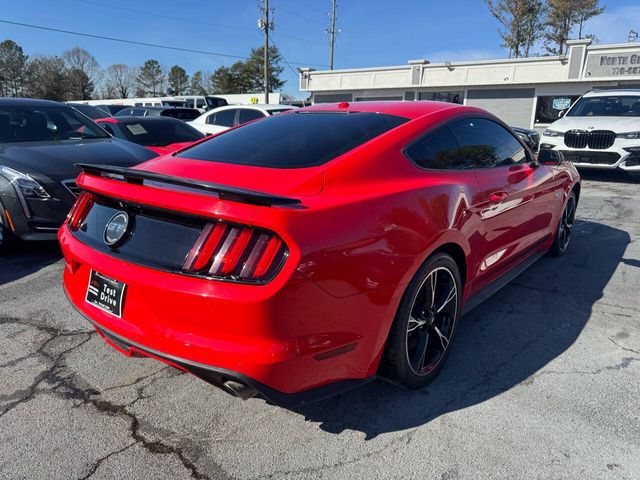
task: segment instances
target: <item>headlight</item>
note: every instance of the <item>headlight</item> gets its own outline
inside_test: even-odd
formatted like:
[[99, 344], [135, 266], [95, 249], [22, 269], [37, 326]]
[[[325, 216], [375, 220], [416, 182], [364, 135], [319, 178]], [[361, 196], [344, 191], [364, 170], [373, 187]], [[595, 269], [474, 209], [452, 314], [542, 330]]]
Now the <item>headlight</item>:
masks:
[[51, 197], [41, 185], [29, 175], [15, 170], [5, 166], [0, 166], [0, 174], [9, 180], [24, 197], [46, 199]]
[[630, 140], [633, 139], [640, 139], [640, 131], [635, 131], [637, 132], [631, 132], [621, 133], [617, 135], [617, 137]]
[[557, 131], [549, 129], [547, 129], [543, 132], [543, 136], [553, 137], [557, 137], [564, 136], [564, 133], [562, 132]]

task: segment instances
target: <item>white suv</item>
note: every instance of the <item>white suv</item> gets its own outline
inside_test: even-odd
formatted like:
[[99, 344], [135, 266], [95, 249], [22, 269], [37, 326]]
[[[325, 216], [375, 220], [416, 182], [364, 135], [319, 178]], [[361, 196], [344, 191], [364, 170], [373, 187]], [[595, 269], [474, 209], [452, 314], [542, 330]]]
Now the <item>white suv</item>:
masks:
[[614, 169], [619, 168], [627, 171], [640, 173], [640, 90], [605, 90], [603, 91], [591, 91], [582, 96], [566, 113], [563, 117], [552, 124], [543, 133], [541, 140], [541, 148], [548, 148], [562, 151], [566, 159], [580, 167], [606, 169]]

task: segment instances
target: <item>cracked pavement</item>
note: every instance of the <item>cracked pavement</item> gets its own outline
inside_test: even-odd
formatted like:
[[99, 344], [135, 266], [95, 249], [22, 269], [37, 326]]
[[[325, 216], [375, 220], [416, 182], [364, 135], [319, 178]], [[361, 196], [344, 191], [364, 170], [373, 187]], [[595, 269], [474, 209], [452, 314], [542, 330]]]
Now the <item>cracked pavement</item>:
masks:
[[616, 175], [589, 174], [583, 185], [573, 243], [568, 254], [559, 260], [545, 257], [492, 298], [462, 318], [452, 354], [439, 377], [423, 391], [408, 391], [379, 381], [331, 399], [287, 411], [255, 398], [244, 403], [197, 379], [150, 359], [128, 358], [110, 348], [68, 304], [61, 287], [62, 262], [56, 244], [24, 245], [0, 261], [0, 479], [138, 479], [232, 479], [427, 478], [446, 479], [521, 478], [640, 479], [640, 223], [640, 182]]

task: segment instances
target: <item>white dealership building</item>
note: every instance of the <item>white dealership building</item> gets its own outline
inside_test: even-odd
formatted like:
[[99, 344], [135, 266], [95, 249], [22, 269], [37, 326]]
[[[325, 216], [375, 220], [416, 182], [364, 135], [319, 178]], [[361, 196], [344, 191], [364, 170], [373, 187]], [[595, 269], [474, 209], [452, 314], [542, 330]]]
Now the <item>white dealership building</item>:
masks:
[[640, 43], [605, 45], [595, 45], [588, 39], [570, 40], [568, 56], [546, 56], [526, 58], [478, 61], [449, 61], [441, 63], [431, 63], [427, 60], [409, 60], [407, 65], [320, 71], [308, 68], [300, 69], [300, 90], [310, 92], [314, 103], [375, 100], [442, 100], [484, 108], [514, 126], [542, 129], [553, 121], [581, 95], [592, 89], [617, 88], [640, 88]]

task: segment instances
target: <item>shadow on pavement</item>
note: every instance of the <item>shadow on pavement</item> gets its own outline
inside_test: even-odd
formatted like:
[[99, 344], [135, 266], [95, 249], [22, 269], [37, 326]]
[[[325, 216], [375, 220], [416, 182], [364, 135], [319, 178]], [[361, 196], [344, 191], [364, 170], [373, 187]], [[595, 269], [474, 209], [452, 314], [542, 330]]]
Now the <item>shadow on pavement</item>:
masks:
[[558, 259], [547, 255], [493, 297], [462, 318], [451, 355], [437, 378], [427, 387], [419, 391], [409, 390], [379, 381], [330, 399], [292, 409], [309, 420], [320, 423], [320, 429], [337, 434], [347, 429], [361, 431], [370, 439], [382, 433], [398, 431], [422, 425], [444, 414], [478, 404], [494, 397], [523, 382], [568, 349], [577, 339], [590, 318], [593, 304], [603, 296], [603, 292], [624, 254], [630, 238], [627, 232], [601, 224], [587, 221], [576, 221], [573, 243], [565, 256]]
[[59, 246], [56, 241], [39, 242], [27, 242], [15, 241], [10, 247], [8, 252], [0, 255], [0, 285], [14, 281], [32, 274], [62, 258], [62, 254]]

